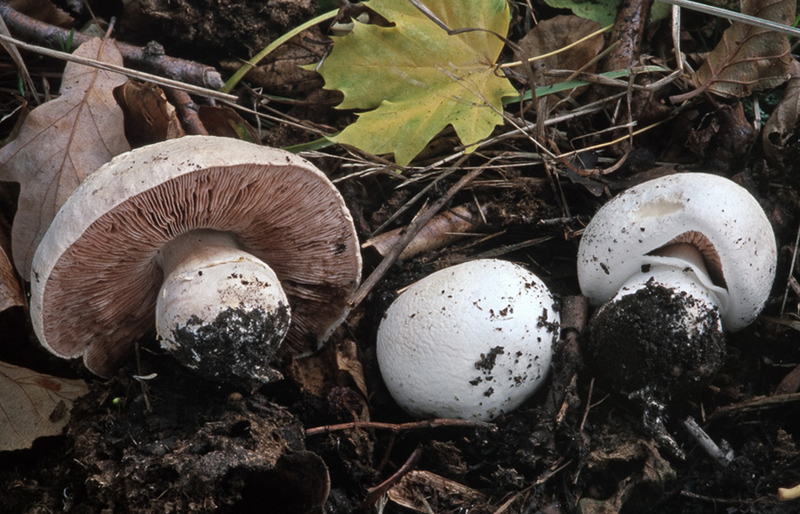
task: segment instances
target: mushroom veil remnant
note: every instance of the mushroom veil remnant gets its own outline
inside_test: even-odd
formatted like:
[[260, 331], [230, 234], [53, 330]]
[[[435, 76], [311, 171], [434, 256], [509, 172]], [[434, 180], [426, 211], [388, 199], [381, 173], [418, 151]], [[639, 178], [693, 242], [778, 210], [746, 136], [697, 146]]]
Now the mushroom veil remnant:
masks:
[[578, 252], [578, 276], [582, 292], [598, 308], [589, 325], [589, 357], [614, 385], [623, 391], [632, 392], [648, 389], [664, 401], [673, 395], [708, 383], [722, 363], [725, 353], [723, 330], [737, 331], [752, 323], [765, 305], [773, 283], [776, 265], [776, 245], [772, 227], [757, 201], [742, 187], [723, 177], [701, 173], [688, 173], [667, 176], [645, 182], [618, 195], [600, 209], [585, 229]]
[[501, 260], [483, 259], [468, 262], [438, 271], [413, 284], [397, 298], [387, 311], [377, 334], [377, 358], [382, 375], [389, 391], [400, 407], [414, 417], [446, 417], [483, 420], [493, 419], [518, 407], [544, 383], [549, 370], [554, 344], [559, 335], [560, 317], [551, 294], [539, 277], [519, 265]]
[[118, 156], [86, 179], [60, 210], [35, 254], [31, 277], [31, 314], [33, 327], [42, 345], [65, 359], [82, 356], [88, 369], [102, 376], [110, 376], [132, 349], [133, 343], [155, 325], [163, 345], [180, 361], [211, 379], [271, 381], [281, 375], [269, 366], [280, 346], [280, 354], [301, 355], [313, 352], [345, 317], [347, 299], [359, 282], [361, 265], [359, 247], [351, 217], [339, 193], [324, 174], [307, 161], [287, 152], [231, 139], [205, 136], [191, 136], [146, 146]]

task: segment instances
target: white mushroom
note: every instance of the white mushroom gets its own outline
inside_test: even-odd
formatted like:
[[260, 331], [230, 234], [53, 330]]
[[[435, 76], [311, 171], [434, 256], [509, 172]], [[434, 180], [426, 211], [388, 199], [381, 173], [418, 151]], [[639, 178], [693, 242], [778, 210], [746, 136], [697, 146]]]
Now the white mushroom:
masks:
[[297, 356], [313, 352], [346, 315], [346, 301], [359, 282], [361, 261], [355, 229], [341, 196], [325, 175], [308, 162], [287, 152], [226, 138], [191, 136], [155, 144], [122, 154], [88, 177], [62, 207], [35, 253], [31, 277], [31, 314], [33, 327], [42, 344], [57, 355], [67, 358], [82, 356], [89, 370], [108, 377], [131, 351], [134, 341], [156, 324], [161, 342], [184, 364], [215, 380], [250, 379], [269, 381], [280, 375], [269, 367], [278, 351]]
[[414, 417], [447, 417], [488, 420], [517, 408], [543, 384], [549, 369], [554, 344], [559, 334], [560, 318], [551, 293], [538, 277], [521, 266], [501, 260], [476, 260], [438, 271], [413, 284], [393, 302], [379, 328], [377, 338], [377, 357], [383, 378], [391, 395], [404, 410]]
[[723, 177], [700, 173], [689, 173], [666, 176], [643, 183], [618, 195], [600, 209], [585, 229], [578, 253], [578, 276], [582, 292], [595, 305], [601, 305], [590, 325], [590, 345], [599, 368], [607, 367], [620, 377], [617, 384], [629, 390], [645, 387], [656, 372], [663, 371], [677, 381], [701, 383], [714, 374], [724, 356], [723, 329], [733, 331], [741, 329], [754, 321], [766, 302], [773, 282], [776, 264], [776, 245], [771, 225], [757, 201], [742, 187]]

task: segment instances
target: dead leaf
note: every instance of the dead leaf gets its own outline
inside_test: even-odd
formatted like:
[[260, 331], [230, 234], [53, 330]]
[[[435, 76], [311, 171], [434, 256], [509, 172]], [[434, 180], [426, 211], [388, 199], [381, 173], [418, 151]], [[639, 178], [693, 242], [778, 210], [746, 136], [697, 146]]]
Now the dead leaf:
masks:
[[244, 140], [259, 145], [261, 140], [256, 130], [232, 108], [225, 106], [214, 106], [202, 105], [198, 110], [198, 115], [209, 134], [223, 137], [227, 137]]
[[389, 499], [401, 506], [420, 512], [456, 512], [464, 509], [468, 510], [477, 504], [486, 502], [486, 497], [481, 493], [462, 484], [427, 471], [412, 470], [387, 492]]
[[74, 21], [70, 15], [57, 7], [49, 0], [12, 0], [8, 2], [9, 7], [25, 15], [48, 24], [70, 29], [74, 26]]
[[[720, 42], [708, 55], [707, 60], [697, 72], [694, 79], [697, 89], [689, 93], [672, 98], [673, 103], [681, 102], [707, 90], [722, 96], [735, 97], [745, 97], [755, 91], [778, 86], [787, 80], [792, 61], [788, 39], [784, 34], [735, 21], [724, 33]], [[790, 25], [794, 22], [796, 7], [796, 0], [742, 0], [742, 13], [783, 24]]]
[[75, 400], [89, 392], [87, 384], [82, 380], [70, 380], [43, 374], [22, 367], [0, 362], [0, 451], [5, 451], [29, 448], [35, 439], [39, 437], [59, 435], [69, 420], [69, 414]]
[[[69, 62], [66, 66], [62, 81], [61, 96], [34, 109], [26, 119], [16, 139], [0, 150], [0, 180], [20, 182], [21, 186], [18, 208], [12, 229], [13, 259], [18, 271], [23, 277], [28, 278], [34, 251], [57, 211], [83, 179], [113, 157], [130, 149], [124, 133], [122, 112], [112, 96], [113, 88], [125, 82], [125, 76]], [[113, 41], [102, 42], [98, 39], [92, 39], [77, 49], [76, 55], [122, 65], [122, 57]]]
[[767, 157], [774, 164], [783, 165], [787, 146], [795, 131], [795, 127], [800, 119], [800, 63], [793, 59], [791, 77], [786, 87], [780, 102], [770, 116], [762, 132], [762, 146]]
[[[444, 247], [464, 237], [470, 232], [477, 232], [482, 224], [481, 215], [476, 214], [476, 209], [467, 204], [458, 206], [431, 218], [398, 256], [399, 260], [409, 259], [423, 253]], [[381, 256], [385, 257], [397, 243], [407, 230], [407, 227], [401, 227], [371, 238], [361, 245], [363, 249], [372, 248]], [[486, 211], [486, 206], [482, 206], [483, 215]]]
[[26, 306], [25, 297], [22, 288], [10, 259], [4, 248], [0, 247], [0, 312], [15, 306]]
[[[561, 15], [549, 19], [543, 20], [535, 27], [518, 43], [520, 49], [515, 54], [515, 59], [523, 60], [550, 53], [566, 46], [600, 29], [601, 25], [597, 22], [573, 16]], [[596, 69], [596, 62], [584, 68], [602, 49], [604, 43], [603, 36], [599, 35], [583, 42], [569, 49], [548, 57], [534, 61], [531, 66], [536, 86], [549, 85], [555, 81], [546, 73], [550, 70], [581, 70], [592, 74]]]
[[124, 128], [126, 137], [131, 146], [135, 148], [170, 139], [181, 137], [185, 134], [175, 109], [168, 101], [162, 89], [158, 85], [130, 80], [124, 84], [113, 89], [113, 94], [124, 114]]

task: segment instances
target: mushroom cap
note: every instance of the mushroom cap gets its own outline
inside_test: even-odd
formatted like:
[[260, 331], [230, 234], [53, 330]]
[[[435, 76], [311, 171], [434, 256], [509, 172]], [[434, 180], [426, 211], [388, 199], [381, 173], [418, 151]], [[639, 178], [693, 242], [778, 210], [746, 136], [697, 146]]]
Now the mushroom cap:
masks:
[[[578, 277], [583, 294], [596, 306], [605, 303], [633, 276], [659, 264], [695, 267], [678, 259], [652, 254], [683, 234], [694, 232], [702, 234], [718, 255], [720, 272], [724, 283], [706, 284], [717, 298], [723, 328], [733, 331], [740, 329], [754, 321], [766, 302], [774, 280], [776, 264], [776, 244], [771, 224], [760, 206], [747, 190], [727, 178], [703, 173], [686, 173], [666, 176], [645, 182], [623, 192], [605, 204], [586, 227], [578, 251]], [[699, 277], [708, 277], [700, 270], [696, 270]]]
[[347, 299], [359, 282], [361, 267], [359, 248], [353, 222], [340, 194], [324, 174], [307, 161], [288, 152], [232, 139], [206, 136], [189, 136], [143, 147], [116, 157], [87, 178], [61, 208], [35, 254], [31, 276], [31, 314], [33, 326], [42, 344], [54, 353], [65, 358], [83, 356], [87, 368], [102, 376], [110, 375], [132, 348], [132, 342], [153, 327], [157, 294], [165, 277], [155, 258], [160, 248], [174, 237], [198, 228], [230, 232], [235, 236], [242, 249], [267, 263], [279, 278], [289, 300], [294, 320], [283, 347], [294, 356], [314, 352], [346, 315]]
[[468, 262], [438, 271], [413, 284], [392, 303], [380, 325], [377, 336], [377, 356], [383, 379], [396, 402], [409, 414], [416, 417], [447, 417], [488, 420], [515, 409], [544, 383], [552, 357], [553, 345], [559, 334], [560, 317], [554, 306], [554, 299], [545, 285], [536, 275], [516, 264], [499, 260], [485, 259]]

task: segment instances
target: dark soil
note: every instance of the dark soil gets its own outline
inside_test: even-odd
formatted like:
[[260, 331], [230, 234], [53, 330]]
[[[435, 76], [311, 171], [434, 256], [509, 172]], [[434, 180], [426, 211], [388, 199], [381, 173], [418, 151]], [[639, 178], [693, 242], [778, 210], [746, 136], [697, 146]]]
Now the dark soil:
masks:
[[[800, 381], [795, 370], [800, 363], [797, 285], [789, 287], [800, 209], [800, 184], [792, 157], [798, 153], [797, 134], [789, 138], [784, 166], [769, 162], [755, 142], [729, 144], [742, 103], [702, 99], [662, 127], [637, 139], [628, 161], [608, 176], [590, 171], [600, 158], [622, 156], [624, 147], [549, 167], [522, 156], [537, 150], [528, 138], [514, 138], [464, 161], [464, 166], [481, 166], [494, 156], [496, 165], [455, 196], [452, 205], [483, 204], [486, 218], [463, 241], [396, 263], [320, 352], [306, 359], [278, 364], [285, 379], [262, 387], [218, 384], [182, 367], [150, 337], [141, 340], [138, 357], [107, 382], [91, 375], [78, 364], [59, 361], [40, 348], [20, 307], [0, 313], [0, 359], [55, 375], [88, 380], [92, 391], [77, 402], [64, 435], [37, 440], [31, 449], [0, 453], [0, 513], [216, 512], [220, 513], [413, 512], [401, 498], [421, 512], [454, 513], [787, 513], [800, 511], [799, 503], [778, 501], [777, 489], [800, 484]], [[628, 359], [623, 346], [607, 360], [587, 358], [586, 303], [580, 299], [574, 263], [580, 233], [587, 220], [612, 194], [659, 174], [709, 167], [745, 186], [759, 199], [775, 229], [779, 251], [778, 275], [763, 317], [742, 332], [726, 336], [726, 350], [675, 355], [673, 346], [660, 349], [659, 360], [638, 365], [635, 389], [664, 366], [670, 379], [654, 396], [623, 394], [619, 383], [604, 371], [616, 360]], [[375, 355], [375, 333], [383, 313], [401, 288], [436, 270], [469, 258], [501, 257], [528, 265], [562, 300], [562, 330], [548, 386], [518, 409], [491, 423], [415, 422], [396, 406], [381, 382]], [[132, 40], [161, 39], [169, 52], [200, 60], [246, 57], [287, 29], [312, 17], [313, 6], [304, 2], [234, 2], [237, 11], [227, 11], [213, 2], [142, 2], [125, 11], [115, 1], [97, 7], [100, 13], [117, 15]], [[393, 169], [347, 179], [346, 150], [331, 146], [329, 156], [313, 158], [337, 183], [351, 210], [363, 242], [437, 177], [428, 177], [402, 188]], [[310, 80], [306, 99], [271, 103], [250, 89], [242, 92], [249, 107], [262, 100], [277, 112], [314, 128], [342, 127], [353, 118], [330, 108], [338, 99]], [[387, 228], [407, 226], [425, 201], [440, 198], [462, 175], [456, 173], [435, 183]], [[316, 139], [316, 133], [293, 124], [275, 124], [263, 138], [271, 145], [291, 145]], [[605, 126], [607, 113], [559, 125], [567, 141]], [[457, 143], [447, 130], [418, 160], [430, 164], [452, 152]], [[692, 417], [728, 458], [722, 462], [701, 445], [684, 422]], [[7, 231], [16, 192], [15, 185], [0, 195]], [[649, 50], [657, 54], [669, 30], [653, 32]], [[266, 23], [240, 25], [245, 7]], [[365, 277], [381, 259], [365, 250]], [[4, 115], [18, 107], [19, 98], [5, 93]], [[692, 388], [671, 380], [698, 373]], [[15, 90], [16, 75], [3, 77], [7, 90]], [[517, 24], [510, 37], [524, 35], [524, 23]], [[50, 61], [36, 61], [45, 70], [59, 69]], [[636, 97], [651, 108], [658, 99]], [[151, 32], [139, 33], [143, 17]], [[646, 344], [658, 347], [658, 334]], [[678, 375], [670, 361], [681, 361]]]

